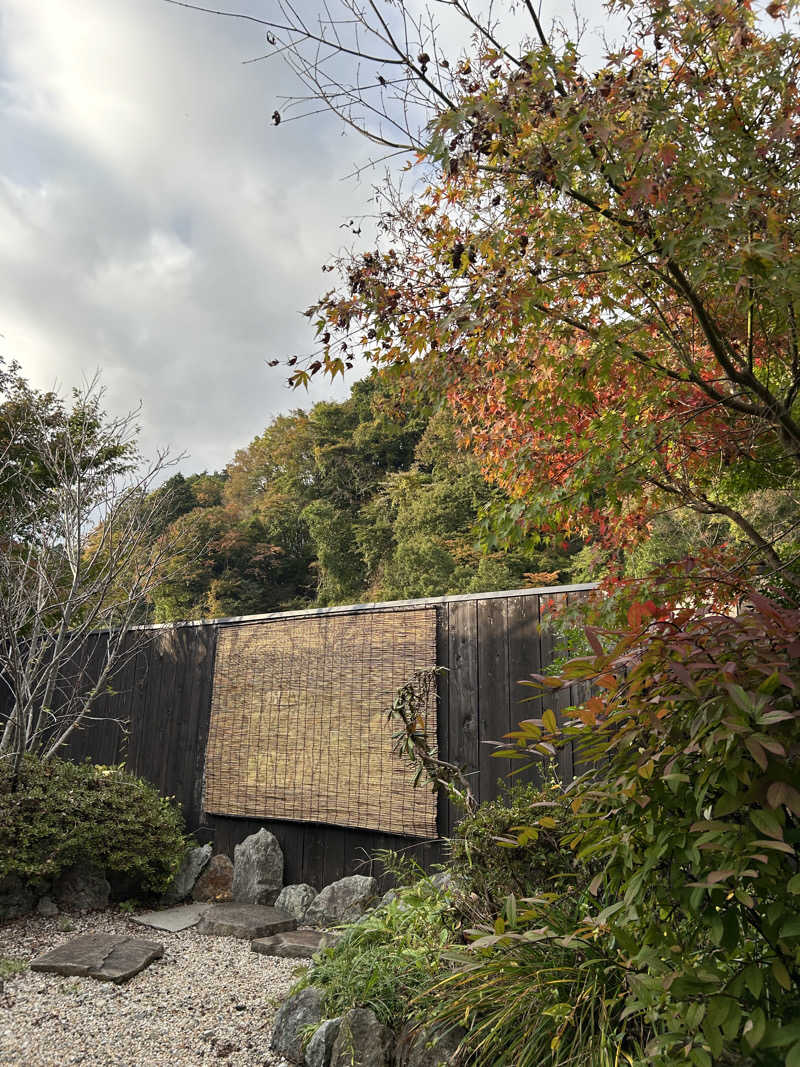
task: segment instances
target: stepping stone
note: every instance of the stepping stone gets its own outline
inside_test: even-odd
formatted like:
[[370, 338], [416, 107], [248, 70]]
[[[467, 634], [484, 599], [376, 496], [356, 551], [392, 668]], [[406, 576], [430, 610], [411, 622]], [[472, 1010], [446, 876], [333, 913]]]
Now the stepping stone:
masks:
[[197, 924], [210, 906], [204, 903], [194, 903], [152, 911], [145, 912], [137, 916], [131, 916], [133, 921], [142, 925], [170, 932], [178, 932], [189, 928]]
[[256, 952], [271, 956], [289, 958], [310, 958], [318, 951], [335, 943], [336, 937], [321, 931], [306, 929], [272, 935], [252, 940], [251, 949]]
[[50, 972], [66, 976], [80, 976], [119, 983], [127, 980], [163, 955], [163, 945], [157, 942], [124, 936], [97, 934], [88, 934], [74, 939], [34, 959], [30, 966], [33, 971]]
[[201, 919], [197, 928], [198, 932], [206, 935], [227, 936], [253, 939], [296, 929], [297, 921], [286, 912], [270, 906], [254, 904], [232, 902], [211, 904]]

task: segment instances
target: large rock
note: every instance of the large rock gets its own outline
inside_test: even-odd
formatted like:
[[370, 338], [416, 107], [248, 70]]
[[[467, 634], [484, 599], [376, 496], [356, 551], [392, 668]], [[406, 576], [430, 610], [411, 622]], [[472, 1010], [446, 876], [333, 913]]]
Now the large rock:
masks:
[[307, 1028], [316, 1025], [322, 1020], [324, 996], [320, 989], [310, 986], [287, 999], [278, 1011], [274, 1025], [270, 1048], [293, 1064], [302, 1064], [304, 1057], [303, 1044]]
[[251, 948], [255, 952], [276, 957], [303, 959], [311, 959], [314, 954], [335, 943], [335, 935], [314, 930], [304, 929], [278, 933], [265, 937], [260, 937], [252, 941]]
[[466, 1033], [460, 1026], [441, 1032], [436, 1032], [429, 1028], [418, 1028], [406, 1027], [399, 1036], [395, 1050], [394, 1063], [396, 1067], [448, 1067], [459, 1062], [456, 1053], [459, 1044]]
[[52, 896], [59, 908], [67, 910], [102, 910], [108, 906], [111, 887], [102, 870], [90, 864], [80, 864], [72, 867], [63, 873], [55, 884]]
[[198, 878], [192, 891], [192, 899], [197, 902], [224, 902], [232, 900], [232, 891], [234, 867], [230, 859], [223, 853], [213, 856], [202, 873]]
[[353, 874], [327, 886], [315, 897], [305, 914], [304, 921], [307, 925], [330, 926], [355, 922], [368, 908], [376, 895], [377, 883], [375, 878]]
[[282, 889], [275, 902], [275, 906], [294, 916], [298, 923], [302, 923], [309, 906], [318, 894], [315, 888], [307, 884], [301, 883], [287, 886]]
[[162, 904], [166, 906], [170, 906], [180, 903], [191, 893], [200, 875], [211, 859], [213, 849], [211, 843], [187, 850], [179, 868], [171, 884], [163, 895]]
[[256, 939], [296, 929], [296, 920], [288, 914], [270, 906], [231, 902], [214, 904], [206, 909], [197, 927], [197, 932], [206, 935], [225, 936]]
[[21, 917], [31, 912], [36, 902], [36, 897], [33, 891], [26, 886], [17, 875], [8, 875], [0, 880], [0, 921], [11, 920]]
[[31, 964], [31, 970], [49, 972], [67, 976], [80, 976], [119, 983], [125, 981], [142, 970], [155, 960], [163, 956], [163, 945], [157, 942], [124, 936], [101, 934], [91, 934], [81, 936], [37, 957]]
[[393, 1043], [391, 1031], [381, 1023], [369, 1008], [354, 1008], [342, 1017], [340, 1027], [331, 1052], [330, 1067], [389, 1067]]
[[339, 1032], [341, 1021], [340, 1017], [323, 1022], [313, 1035], [305, 1051], [305, 1067], [330, 1067], [331, 1058], [333, 1047]]
[[238, 902], [260, 904], [274, 904], [283, 885], [284, 856], [278, 841], [272, 833], [262, 827], [256, 834], [251, 835], [234, 848], [233, 900]]
[[190, 903], [153, 911], [149, 911], [130, 916], [133, 922], [149, 927], [174, 933], [182, 931], [198, 924], [208, 909], [214, 906], [208, 903]]

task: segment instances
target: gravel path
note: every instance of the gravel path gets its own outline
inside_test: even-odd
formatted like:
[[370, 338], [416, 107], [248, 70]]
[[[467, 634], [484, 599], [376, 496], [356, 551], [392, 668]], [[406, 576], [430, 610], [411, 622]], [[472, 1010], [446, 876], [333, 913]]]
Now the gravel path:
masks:
[[66, 917], [31, 918], [0, 926], [0, 968], [3, 956], [29, 962], [37, 955], [83, 933], [111, 933], [138, 936], [162, 942], [165, 956], [123, 985], [26, 971], [6, 978], [0, 997], [0, 1064], [10, 1067], [63, 1067], [72, 1063], [92, 1067], [178, 1067], [204, 1064], [288, 1066], [268, 1049], [275, 1010], [295, 980], [299, 961], [278, 959], [252, 952], [247, 940], [202, 936], [190, 930], [175, 934], [150, 929], [131, 922], [125, 914], [112, 911], [68, 918], [73, 928], [65, 931]]

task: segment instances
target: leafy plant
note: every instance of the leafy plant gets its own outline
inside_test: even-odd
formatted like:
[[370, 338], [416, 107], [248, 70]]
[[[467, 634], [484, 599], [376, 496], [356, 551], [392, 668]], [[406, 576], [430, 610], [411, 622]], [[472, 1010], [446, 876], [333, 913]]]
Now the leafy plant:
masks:
[[112, 882], [117, 878], [129, 889], [146, 894], [164, 891], [178, 867], [186, 849], [181, 813], [172, 800], [161, 796], [151, 784], [125, 772], [123, 768], [71, 763], [57, 759], [45, 761], [29, 755], [23, 759], [16, 791], [11, 789], [11, 767], [0, 765], [0, 877], [13, 873], [29, 883], [56, 879], [65, 868], [87, 860], [103, 868]]
[[[449, 845], [454, 886], [462, 895], [477, 895], [487, 909], [498, 912], [507, 896], [525, 897], [548, 892], [569, 892], [589, 882], [588, 868], [578, 865], [573, 852], [562, 844], [562, 839], [575, 822], [570, 808], [571, 800], [553, 776], [544, 785], [516, 784], [508, 788], [498, 799], [482, 803], [459, 823]], [[519, 832], [525, 824], [524, 834]]]
[[[602, 774], [585, 775], [572, 790], [572, 808], [578, 824], [568, 840], [579, 862], [599, 862], [602, 868], [589, 886], [599, 902], [575, 931], [622, 951], [629, 974], [628, 1010], [644, 1016], [655, 1033], [647, 1052], [649, 1063], [693, 1062], [700, 1067], [748, 1056], [752, 1062], [800, 1064], [800, 876], [796, 847], [800, 839], [800, 611], [784, 609], [753, 592], [748, 613], [736, 617], [700, 614], [688, 608], [657, 619], [655, 605], [632, 604], [627, 632], [601, 635], [587, 631], [593, 654], [569, 665], [563, 680], [592, 679], [598, 692], [576, 710], [579, 720], [559, 732], [552, 715], [522, 723], [512, 735], [518, 755], [543, 750], [570, 737], [585, 746], [586, 756], [604, 760]], [[605, 652], [599, 636], [614, 646]]]
[[416, 994], [428, 987], [436, 974], [445, 965], [440, 962], [445, 947], [455, 936], [460, 921], [447, 895], [426, 877], [409, 887], [399, 889], [391, 899], [348, 928], [338, 942], [315, 956], [313, 964], [297, 988], [312, 984], [323, 989], [326, 995], [326, 1012], [329, 1017], [337, 1016], [356, 1006], [371, 1008], [383, 1023], [399, 1028], [408, 1019], [410, 1002]]
[[27, 970], [29, 964], [25, 960], [13, 957], [0, 956], [0, 981], [10, 977], [15, 974], [22, 973]]
[[435, 740], [428, 736], [428, 719], [432, 705], [436, 698], [437, 676], [447, 668], [438, 668], [414, 672], [412, 678], [398, 689], [388, 713], [389, 721], [400, 725], [392, 737], [394, 751], [416, 767], [413, 785], [418, 786], [425, 781], [435, 790], [442, 789], [453, 804], [471, 813], [475, 810], [477, 803], [468, 781], [467, 772], [457, 764], [441, 759], [435, 749]]
[[515, 897], [508, 898], [492, 929], [474, 932], [471, 948], [447, 953], [447, 958], [461, 965], [425, 993], [426, 1021], [440, 1027], [463, 1026], [468, 1030], [462, 1044], [470, 1063], [512, 1067], [529, 1067], [590, 1064], [599, 1067], [638, 1062], [647, 1030], [640, 1011], [637, 1019], [624, 1020], [629, 1001], [625, 961], [619, 951], [591, 936], [576, 936], [574, 930], [578, 909], [573, 901], [566, 905], [553, 894], [532, 899], [519, 909]]

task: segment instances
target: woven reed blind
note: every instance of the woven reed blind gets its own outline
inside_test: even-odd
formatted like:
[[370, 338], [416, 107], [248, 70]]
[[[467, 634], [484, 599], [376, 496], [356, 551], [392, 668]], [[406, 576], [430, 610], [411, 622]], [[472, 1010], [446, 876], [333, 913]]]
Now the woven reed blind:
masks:
[[[316, 822], [418, 836], [436, 834], [436, 800], [429, 790], [412, 786], [413, 769], [391, 751], [394, 728], [385, 715], [398, 688], [417, 671], [436, 666], [436, 613], [434, 607], [387, 612], [311, 616], [226, 627], [220, 630], [215, 661], [210, 729], [206, 756], [205, 811], [219, 814]], [[429, 735], [436, 736], [435, 706], [426, 713]]]

